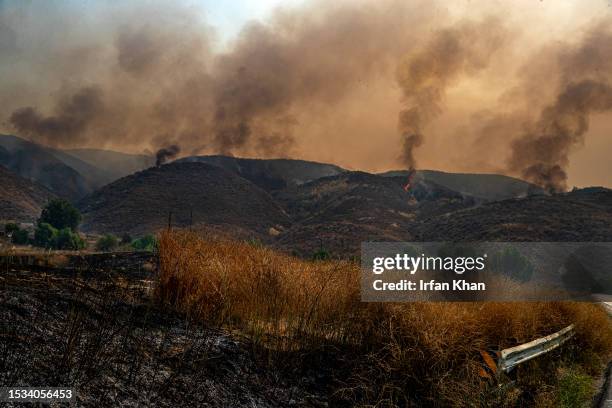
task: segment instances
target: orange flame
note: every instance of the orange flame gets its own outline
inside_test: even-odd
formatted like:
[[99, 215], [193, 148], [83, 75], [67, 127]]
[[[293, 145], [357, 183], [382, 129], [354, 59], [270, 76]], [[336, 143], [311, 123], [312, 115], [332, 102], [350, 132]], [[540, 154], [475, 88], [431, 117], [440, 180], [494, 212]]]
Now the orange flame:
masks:
[[414, 169], [410, 169], [409, 172], [407, 179], [407, 183], [403, 186], [404, 191], [407, 192], [411, 189], [412, 185], [413, 178], [415, 173], [415, 171]]

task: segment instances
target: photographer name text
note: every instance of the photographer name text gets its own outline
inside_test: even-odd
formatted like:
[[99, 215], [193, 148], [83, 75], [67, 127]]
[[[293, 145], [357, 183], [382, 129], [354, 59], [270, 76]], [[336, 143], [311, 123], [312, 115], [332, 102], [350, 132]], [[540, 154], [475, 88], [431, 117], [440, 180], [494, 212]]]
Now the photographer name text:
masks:
[[374, 290], [379, 291], [451, 291], [486, 291], [486, 284], [483, 282], [471, 282], [461, 279], [457, 279], [450, 282], [441, 282], [434, 280], [423, 280], [413, 281], [405, 279], [397, 282], [385, 282], [382, 280], [375, 280], [373, 283]]

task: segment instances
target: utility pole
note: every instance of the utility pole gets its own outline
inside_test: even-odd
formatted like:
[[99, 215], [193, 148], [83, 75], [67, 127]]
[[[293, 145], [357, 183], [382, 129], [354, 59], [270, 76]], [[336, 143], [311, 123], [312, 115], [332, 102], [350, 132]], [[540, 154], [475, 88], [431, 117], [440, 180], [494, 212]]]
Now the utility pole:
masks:
[[172, 221], [172, 211], [169, 211], [168, 218], [168, 231], [172, 230], [171, 229]]

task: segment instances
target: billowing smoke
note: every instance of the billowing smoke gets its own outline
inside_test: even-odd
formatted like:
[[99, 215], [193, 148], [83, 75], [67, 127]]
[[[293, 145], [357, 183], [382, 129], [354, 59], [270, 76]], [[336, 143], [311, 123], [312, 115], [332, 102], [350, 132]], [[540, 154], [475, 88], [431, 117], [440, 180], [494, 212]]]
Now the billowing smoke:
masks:
[[500, 47], [506, 33], [496, 20], [490, 19], [480, 23], [462, 23], [457, 26], [436, 32], [423, 48], [409, 55], [402, 61], [397, 70], [397, 81], [402, 91], [405, 108], [399, 114], [398, 127], [403, 139], [402, 161], [411, 171], [417, 167], [414, 152], [424, 141], [423, 131], [424, 126], [441, 113], [446, 89], [459, 79], [485, 68], [493, 52]]
[[74, 94], [69, 96], [62, 96], [56, 105], [54, 115], [43, 116], [35, 107], [26, 107], [15, 110], [9, 117], [9, 121], [17, 132], [21, 135], [29, 137], [48, 145], [54, 145], [57, 140], [62, 140], [67, 144], [77, 144], [81, 143], [91, 121], [103, 111], [103, 104], [100, 89], [93, 87], [86, 87], [79, 90]]
[[180, 152], [180, 147], [177, 145], [172, 145], [159, 149], [156, 153], [156, 166], [160, 166], [170, 160], [176, 157]]
[[[131, 151], [156, 150], [179, 144], [183, 154], [223, 154], [264, 157], [288, 156], [336, 161], [354, 168], [385, 170], [395, 165], [400, 148], [403, 165], [413, 170], [417, 160], [433, 167], [446, 167], [451, 151], [463, 163], [510, 163], [503, 170], [556, 190], [564, 188], [570, 152], [582, 143], [591, 114], [608, 110], [607, 88], [612, 74], [612, 45], [610, 17], [597, 27], [586, 28], [589, 34], [575, 45], [552, 41], [547, 50], [549, 64], [539, 64], [525, 58], [532, 50], [524, 38], [516, 45], [517, 32], [532, 29], [499, 5], [471, 4], [459, 13], [443, 1], [363, 0], [332, 2], [312, 0], [290, 9], [279, 9], [264, 21], [247, 23], [230, 43], [220, 44], [214, 28], [204, 19], [204, 11], [183, 2], [151, 1], [145, 6], [137, 2], [101, 2], [78, 6], [70, 2], [0, 2], [0, 129], [55, 147], [94, 147]], [[483, 132], [459, 132], [465, 125], [456, 116], [449, 120], [448, 97], [458, 106], [455, 90], [470, 83], [462, 117], [486, 107], [488, 124], [520, 124], [521, 132], [500, 132], [497, 125], [481, 126]], [[480, 98], [492, 88], [501, 95], [499, 107]], [[487, 141], [476, 156], [465, 133]], [[546, 16], [547, 2], [532, 6]], [[398, 146], [396, 122], [403, 146]], [[472, 86], [479, 80], [488, 86]], [[361, 157], [352, 162], [350, 154]]]
[[[303, 7], [278, 13], [265, 23], [251, 22], [244, 27], [233, 44], [222, 51], [215, 51], [213, 30], [190, 7], [164, 2], [150, 4], [147, 8], [133, 4], [98, 9], [99, 26], [88, 27], [87, 34], [68, 32], [79, 27], [65, 23], [75, 19], [69, 6], [43, 14], [25, 4], [0, 7], [0, 25], [15, 33], [17, 45], [5, 51], [0, 47], [0, 61], [35, 59], [25, 69], [31, 69], [43, 60], [45, 80], [32, 84], [30, 73], [11, 70], [11, 84], [0, 81], [0, 89], [19, 84], [23, 97], [0, 106], [1, 114], [14, 132], [55, 147], [70, 147], [87, 145], [156, 148], [177, 141], [189, 155], [200, 152], [268, 156], [288, 155], [294, 144], [294, 129], [300, 126], [298, 118], [305, 111], [335, 111], [336, 103], [351, 94], [361, 82], [387, 74], [399, 58], [422, 33], [433, 11], [400, 1], [386, 0], [381, 2], [355, 2], [332, 5], [317, 2]], [[54, 35], [42, 40], [42, 44], [30, 42], [30, 34], [23, 26], [44, 28], [52, 25]], [[30, 90], [36, 97], [25, 98], [24, 88]], [[24, 105], [17, 105], [21, 99], [28, 99]], [[172, 140], [166, 140], [165, 135], [172, 135]]]
[[523, 177], [552, 192], [566, 191], [566, 183], [567, 175], [565, 170], [570, 161], [568, 157], [572, 147], [581, 143], [589, 125], [589, 115], [593, 113], [604, 112], [612, 109], [612, 89], [608, 84], [591, 80], [584, 80], [580, 82], [567, 84], [559, 96], [555, 104], [544, 109], [538, 122], [532, 130], [513, 143], [513, 154], [511, 158], [511, 164], [514, 169], [520, 170]]
[[558, 75], [560, 84], [554, 102], [544, 107], [536, 120], [532, 123], [525, 123], [526, 132], [512, 143], [512, 153], [509, 163], [510, 170], [518, 173], [525, 179], [533, 182], [551, 192], [558, 192], [567, 190], [567, 168], [569, 164], [569, 156], [573, 148], [582, 144], [589, 127], [589, 119], [592, 114], [606, 112], [612, 110], [612, 88], [609, 81], [612, 74], [612, 33], [608, 26], [598, 26], [586, 35], [578, 46], [572, 48], [563, 43], [557, 52], [559, 74], [555, 72], [548, 74], [553, 78]]
[[226, 154], [234, 152], [250, 145], [262, 155], [272, 155], [289, 151], [294, 143], [293, 129], [300, 126], [297, 118], [303, 111], [323, 109], [329, 112], [335, 112], [337, 102], [351, 93], [359, 83], [388, 71], [398, 57], [410, 44], [407, 40], [414, 35], [404, 24], [410, 24], [417, 33], [423, 23], [417, 20], [425, 15], [406, 3], [387, 0], [379, 3], [349, 3], [333, 6], [316, 3], [310, 8], [277, 14], [270, 24], [250, 23], [241, 33], [233, 49], [215, 59], [212, 71], [213, 106], [211, 124], [213, 138], [212, 145], [220, 152]]

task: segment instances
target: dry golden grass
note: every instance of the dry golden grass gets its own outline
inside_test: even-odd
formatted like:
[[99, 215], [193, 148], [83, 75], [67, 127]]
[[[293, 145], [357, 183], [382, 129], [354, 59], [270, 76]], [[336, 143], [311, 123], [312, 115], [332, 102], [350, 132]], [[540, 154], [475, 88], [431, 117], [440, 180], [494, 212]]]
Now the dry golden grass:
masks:
[[361, 303], [359, 287], [360, 271], [358, 263], [346, 261], [306, 261], [281, 254], [266, 248], [238, 242], [210, 242], [186, 231], [161, 234], [159, 242], [160, 280], [157, 292], [160, 301], [196, 319], [235, 330], [250, 337], [255, 344], [273, 354], [308, 354], [327, 347], [334, 347], [344, 365], [344, 376], [337, 378], [334, 387], [338, 399], [366, 406], [409, 406], [413, 404], [432, 406], [465, 406], [534, 404], [555, 386], [554, 372], [559, 356], [553, 361], [544, 357], [526, 365], [517, 381], [518, 388], [495, 394], [493, 380], [482, 378], [479, 374], [484, 363], [479, 350], [514, 346], [554, 332], [571, 323], [576, 324], [577, 332], [570, 359], [562, 360], [562, 364], [576, 364], [586, 371], [598, 371], [612, 350], [612, 330], [606, 313], [598, 305], [582, 303], [493, 303]]

